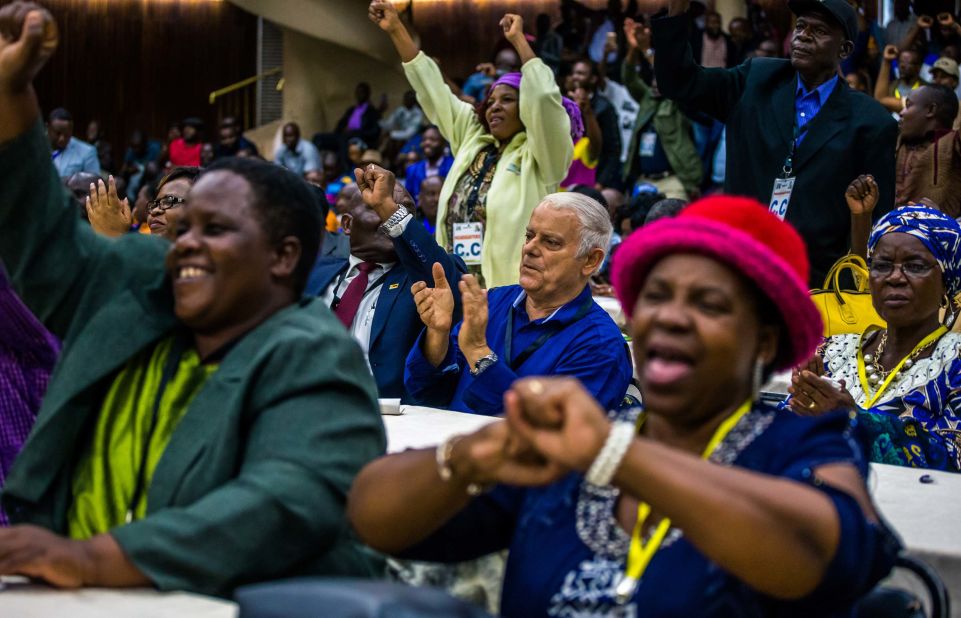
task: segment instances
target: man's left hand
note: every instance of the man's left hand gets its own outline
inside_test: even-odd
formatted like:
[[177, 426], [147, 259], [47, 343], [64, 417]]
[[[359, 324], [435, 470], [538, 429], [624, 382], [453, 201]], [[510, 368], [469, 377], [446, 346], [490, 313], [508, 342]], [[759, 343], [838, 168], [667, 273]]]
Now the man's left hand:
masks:
[[469, 274], [463, 276], [459, 284], [463, 306], [463, 319], [458, 338], [458, 343], [462, 353], [472, 368], [477, 360], [491, 353], [487, 343], [486, 332], [488, 321], [488, 312], [487, 291], [481, 288], [476, 278]]
[[42, 528], [30, 525], [21, 525], [0, 530], [0, 575], [22, 575], [43, 580], [52, 585], [61, 588], [78, 588], [84, 584], [84, 573], [90, 569], [89, 559], [82, 542], [61, 537]]

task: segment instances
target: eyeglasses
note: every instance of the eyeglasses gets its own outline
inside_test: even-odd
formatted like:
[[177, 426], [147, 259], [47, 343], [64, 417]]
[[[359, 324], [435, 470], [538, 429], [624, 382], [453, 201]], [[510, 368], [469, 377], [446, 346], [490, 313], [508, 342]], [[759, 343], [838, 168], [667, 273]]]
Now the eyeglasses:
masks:
[[147, 207], [148, 212], [152, 211], [156, 209], [163, 212], [181, 205], [185, 202], [185, 198], [170, 195], [148, 202]]
[[899, 263], [883, 260], [872, 260], [869, 265], [870, 274], [882, 277], [887, 277], [893, 274], [896, 267], [900, 268], [902, 274], [907, 277], [916, 278], [920, 278], [928, 275], [935, 267], [934, 265], [920, 261], [915, 261]]

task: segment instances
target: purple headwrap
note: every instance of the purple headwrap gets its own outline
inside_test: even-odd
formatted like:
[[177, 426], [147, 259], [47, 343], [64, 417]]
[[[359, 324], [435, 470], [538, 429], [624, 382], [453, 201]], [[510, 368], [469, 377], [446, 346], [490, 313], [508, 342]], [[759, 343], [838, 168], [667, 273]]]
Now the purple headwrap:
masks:
[[[562, 104], [570, 119], [572, 140], [576, 143], [585, 133], [582, 116], [579, 107], [573, 100], [562, 96]], [[498, 85], [507, 85], [519, 91], [522, 75], [520, 72], [511, 72], [503, 75], [496, 80], [490, 87], [488, 94]]]

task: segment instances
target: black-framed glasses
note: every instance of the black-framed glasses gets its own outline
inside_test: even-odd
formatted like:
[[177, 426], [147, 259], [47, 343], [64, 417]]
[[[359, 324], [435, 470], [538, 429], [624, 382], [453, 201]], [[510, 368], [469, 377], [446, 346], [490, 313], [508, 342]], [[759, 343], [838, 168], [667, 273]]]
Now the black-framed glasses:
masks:
[[163, 212], [181, 205], [185, 202], [185, 198], [169, 195], [162, 198], [159, 198], [152, 201], [148, 202], [147, 207], [148, 212], [152, 211], [156, 209]]
[[869, 265], [870, 274], [884, 277], [888, 277], [893, 273], [896, 267], [900, 269], [902, 274], [907, 277], [918, 278], [924, 277], [931, 273], [935, 266], [929, 263], [917, 260], [900, 263], [884, 260], [872, 260]]

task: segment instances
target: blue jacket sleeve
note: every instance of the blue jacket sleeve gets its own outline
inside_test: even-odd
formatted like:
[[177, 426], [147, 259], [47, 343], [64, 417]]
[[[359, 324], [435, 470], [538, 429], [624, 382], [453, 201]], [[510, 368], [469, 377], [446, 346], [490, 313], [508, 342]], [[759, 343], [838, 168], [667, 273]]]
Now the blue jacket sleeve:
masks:
[[438, 245], [433, 235], [426, 231], [422, 223], [415, 218], [411, 218], [402, 234], [393, 240], [398, 258], [412, 281], [426, 281], [432, 288], [433, 280], [432, 267], [435, 262], [442, 265], [453, 294], [455, 306], [452, 320], [455, 324], [461, 320], [462, 311], [460, 294], [458, 284], [462, 275], [468, 271], [462, 259], [446, 252]]
[[703, 112], [724, 123], [744, 92], [746, 80], [751, 66], [751, 60], [732, 69], [703, 68], [695, 62], [688, 35], [688, 19], [686, 15], [652, 20], [653, 44], [656, 51], [655, 60], [655, 73], [659, 90], [666, 97], [693, 111]]
[[474, 413], [492, 416], [499, 415], [503, 412], [503, 400], [504, 394], [519, 377], [510, 367], [504, 358], [498, 361], [476, 376], [470, 385], [464, 391], [464, 400]]
[[840, 524], [839, 543], [819, 586], [799, 603], [819, 607], [851, 602], [869, 592], [890, 570], [900, 549], [900, 542], [883, 521], [872, 522], [863, 511], [857, 500], [846, 492], [818, 480], [817, 467], [829, 464], [849, 464], [855, 467], [865, 480], [869, 468], [851, 430], [850, 417], [845, 411], [815, 418], [796, 419], [785, 432], [785, 441], [777, 456], [781, 460], [779, 476], [802, 483], [824, 493], [834, 505]]
[[464, 509], [426, 539], [403, 552], [399, 558], [449, 563], [475, 559], [508, 547], [525, 498], [525, 489], [501, 485], [489, 492], [472, 500]]
[[409, 395], [409, 400], [411, 404], [435, 407], [448, 407], [455, 393], [461, 374], [461, 368], [458, 362], [459, 354], [455, 327], [449, 342], [447, 356], [436, 368], [426, 358], [422, 349], [425, 330], [419, 335], [407, 357], [404, 375], [404, 385]]
[[568, 354], [555, 369], [555, 375], [564, 375], [574, 377], [581, 381], [586, 390], [607, 410], [618, 409], [626, 394], [633, 372], [632, 364], [626, 344], [618, 332], [616, 337], [608, 337], [594, 329], [590, 329], [568, 346]]

